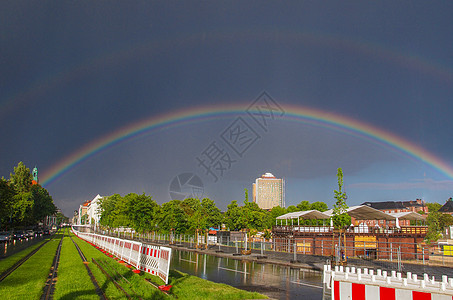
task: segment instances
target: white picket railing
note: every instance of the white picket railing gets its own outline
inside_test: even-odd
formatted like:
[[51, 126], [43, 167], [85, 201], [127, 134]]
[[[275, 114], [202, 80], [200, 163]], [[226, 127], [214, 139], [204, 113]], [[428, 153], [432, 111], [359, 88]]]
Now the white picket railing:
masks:
[[330, 265], [325, 265], [323, 277], [324, 288], [330, 290], [331, 300], [340, 300], [347, 299], [351, 300], [360, 299], [370, 300], [372, 299], [393, 300], [422, 300], [426, 299], [439, 300], [451, 300], [453, 295], [453, 278], [449, 278], [445, 275], [442, 276], [442, 281], [438, 281], [426, 274], [421, 278], [417, 278], [417, 275], [410, 272], [404, 278], [402, 274], [393, 270], [390, 272], [380, 270], [364, 269], [352, 267], [335, 266], [332, 270]]
[[91, 233], [80, 232], [73, 227], [72, 230], [74, 234], [83, 239], [110, 253], [140, 270], [158, 276], [168, 284], [168, 280], [171, 255], [171, 248], [160, 246], [147, 245], [140, 242], [128, 240], [107, 236]]

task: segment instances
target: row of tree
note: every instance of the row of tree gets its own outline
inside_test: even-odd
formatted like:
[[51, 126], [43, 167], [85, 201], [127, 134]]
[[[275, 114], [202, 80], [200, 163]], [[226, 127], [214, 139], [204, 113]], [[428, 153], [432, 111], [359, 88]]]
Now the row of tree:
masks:
[[34, 225], [43, 220], [46, 216], [54, 214], [56, 210], [53, 200], [46, 189], [37, 184], [32, 184], [33, 178], [29, 169], [21, 162], [14, 168], [14, 172], [10, 174], [10, 178], [6, 179], [2, 177], [0, 180], [0, 228], [3, 230], [8, 230], [12, 228], [28, 226]]
[[[138, 195], [134, 193], [128, 194], [123, 197], [117, 194], [102, 199], [99, 209], [101, 225], [112, 228], [123, 227], [129, 227], [139, 232], [152, 231], [184, 233], [193, 233], [198, 229], [206, 229], [210, 227], [220, 227], [223, 223], [230, 230], [252, 229], [261, 231], [272, 228], [276, 222], [276, 218], [284, 214], [291, 212], [313, 210], [325, 211], [329, 208], [326, 203], [302, 201], [296, 206], [285, 208], [278, 206], [273, 208], [269, 211], [261, 209], [255, 202], [250, 202], [248, 198], [248, 192], [246, 188], [244, 204], [240, 206], [235, 199], [227, 206], [227, 211], [223, 214], [212, 199], [206, 198], [201, 200], [192, 198], [181, 200], [172, 200], [159, 206], [151, 197], [144, 194]], [[351, 218], [346, 214], [347, 207], [345, 201], [346, 195], [342, 189], [343, 183], [343, 174], [340, 167], [337, 174], [339, 187], [335, 194], [337, 202], [334, 208], [334, 222], [336, 227], [349, 226]], [[324, 220], [308, 220], [301, 222], [313, 225], [322, 225]]]
[[230, 230], [252, 229], [259, 230], [270, 229], [275, 223], [277, 217], [286, 213], [291, 212], [314, 209], [324, 211], [328, 209], [327, 205], [322, 202], [309, 203], [308, 201], [303, 201], [296, 206], [290, 206], [286, 209], [278, 206], [269, 211], [259, 208], [257, 204], [249, 201], [247, 196], [242, 206], [234, 199], [228, 206], [226, 212], [222, 213], [213, 200], [206, 198], [201, 200], [193, 198], [182, 200], [173, 200], [159, 205], [149, 196], [144, 194], [140, 195], [131, 192], [123, 197], [117, 194], [102, 199], [100, 206], [100, 224], [109, 228], [129, 227], [139, 232], [154, 231], [184, 233], [194, 233], [196, 229], [207, 229], [211, 227], [218, 227], [224, 224]]
[[[212, 199], [205, 198], [201, 200], [192, 198], [181, 200], [173, 200], [160, 205], [155, 202], [152, 197], [144, 194], [140, 195], [132, 193], [123, 197], [117, 194], [102, 198], [100, 208], [100, 222], [102, 226], [113, 228], [122, 227], [129, 227], [139, 232], [151, 231], [185, 233], [194, 233], [196, 229], [206, 229], [210, 227], [219, 227], [223, 224], [230, 230], [251, 229], [261, 231], [272, 228], [279, 216], [291, 212], [313, 210], [324, 211], [328, 209], [327, 203], [302, 201], [298, 205], [285, 208], [278, 206], [269, 211], [261, 209], [257, 204], [248, 200], [248, 192], [245, 188], [245, 199], [243, 205], [239, 205], [235, 199], [227, 207], [226, 212], [221, 212]], [[334, 190], [334, 197], [336, 201], [333, 207], [332, 221], [335, 228], [340, 229], [348, 227], [351, 223], [351, 218], [347, 213], [346, 194], [343, 188], [343, 173], [340, 167], [337, 174], [338, 180], [338, 190]], [[429, 225], [426, 240], [431, 241], [437, 240], [446, 226], [453, 225], [453, 216], [437, 212], [441, 205], [437, 203], [428, 203], [429, 213], [427, 220]], [[323, 225], [324, 220], [303, 220], [300, 224]]]
[[[269, 211], [259, 208], [256, 203], [248, 201], [247, 197], [242, 206], [234, 199], [227, 207], [226, 212], [221, 212], [213, 200], [206, 198], [201, 200], [192, 198], [182, 200], [173, 200], [159, 205], [148, 195], [131, 193], [123, 197], [117, 194], [102, 198], [100, 208], [100, 225], [111, 228], [130, 227], [138, 232], [157, 231], [167, 233], [171, 231], [178, 233], [194, 233], [196, 229], [207, 229], [211, 227], [218, 227], [223, 224], [230, 230], [252, 229], [261, 231], [272, 228], [276, 223], [277, 217], [290, 212], [313, 210], [326, 211], [329, 207], [323, 202], [314, 202], [302, 201], [296, 206], [290, 206], [286, 209], [278, 206]], [[427, 218], [428, 228], [427, 241], [436, 241], [445, 227], [453, 225], [453, 219], [452, 215], [436, 212], [441, 205], [428, 203], [429, 211]], [[335, 209], [338, 209], [337, 218], [333, 218], [334, 226], [338, 228], [348, 226], [352, 219], [344, 212], [345, 200], [340, 188], [335, 195], [337, 200], [342, 199], [335, 204]], [[324, 220], [305, 220], [300, 224], [323, 225]]]

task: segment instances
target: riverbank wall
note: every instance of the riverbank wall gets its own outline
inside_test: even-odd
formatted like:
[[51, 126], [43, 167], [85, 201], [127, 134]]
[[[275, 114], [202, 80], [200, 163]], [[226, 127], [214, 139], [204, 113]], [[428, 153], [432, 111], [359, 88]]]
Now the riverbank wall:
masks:
[[[269, 250], [249, 249], [250, 254], [245, 255], [241, 252], [246, 250], [240, 247], [236, 247], [223, 245], [209, 245], [206, 249], [204, 244], [202, 249], [194, 247], [188, 243], [180, 243], [170, 244], [172, 243], [158, 242], [144, 239], [141, 241], [154, 245], [164, 245], [178, 250], [210, 255], [220, 257], [225, 257], [238, 260], [247, 261], [253, 261], [257, 263], [262, 263], [279, 265], [293, 268], [310, 269], [316, 271], [322, 272], [325, 264], [331, 264], [331, 257], [316, 255], [310, 255], [306, 254], [282, 252]], [[409, 272], [421, 276], [425, 273], [440, 279], [444, 275], [449, 277], [453, 277], [453, 267], [424, 265], [419, 263], [404, 262], [402, 265], [402, 273], [405, 274]], [[376, 269], [397, 270], [398, 266], [397, 262], [381, 260], [369, 260], [350, 258], [347, 262], [348, 266], [360, 268]]]

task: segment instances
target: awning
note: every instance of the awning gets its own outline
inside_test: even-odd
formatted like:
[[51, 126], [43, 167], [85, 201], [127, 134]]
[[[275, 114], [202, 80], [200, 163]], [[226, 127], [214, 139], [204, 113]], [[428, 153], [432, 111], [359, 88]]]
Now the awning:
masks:
[[300, 218], [307, 219], [328, 219], [331, 217], [324, 213], [317, 210], [310, 210], [306, 211], [300, 211], [288, 213], [278, 217], [276, 218], [280, 220], [291, 219], [296, 219]]
[[422, 215], [418, 213], [414, 212], [401, 212], [397, 213], [388, 213], [391, 215], [400, 220], [409, 220], [413, 221], [418, 220], [426, 220], [426, 218]]
[[[357, 206], [353, 206], [348, 208], [347, 211], [348, 215], [356, 219], [357, 220], [394, 220], [397, 218], [396, 217], [378, 210], [366, 205], [361, 205]], [[325, 214], [331, 216], [329, 217], [333, 216], [333, 209], [332, 209], [325, 212], [323, 213]]]

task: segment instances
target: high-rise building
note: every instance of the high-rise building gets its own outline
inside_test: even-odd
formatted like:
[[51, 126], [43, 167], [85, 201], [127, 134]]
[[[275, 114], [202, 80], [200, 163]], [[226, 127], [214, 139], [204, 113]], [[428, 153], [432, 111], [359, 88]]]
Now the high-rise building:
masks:
[[259, 207], [263, 209], [271, 209], [276, 206], [285, 207], [285, 184], [284, 179], [277, 179], [273, 174], [269, 173], [264, 173], [261, 177], [256, 179], [255, 183], [253, 183], [253, 201], [258, 204]]

